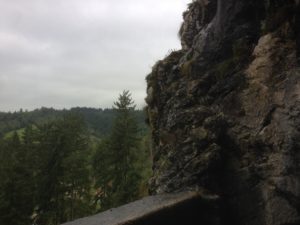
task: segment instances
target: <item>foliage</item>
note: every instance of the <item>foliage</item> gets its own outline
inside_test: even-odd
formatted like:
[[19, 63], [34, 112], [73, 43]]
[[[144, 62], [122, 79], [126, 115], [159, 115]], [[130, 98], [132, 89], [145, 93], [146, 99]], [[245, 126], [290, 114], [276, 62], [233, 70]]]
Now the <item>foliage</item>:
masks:
[[66, 115], [61, 119], [47, 123], [41, 126], [33, 128], [31, 125], [25, 128], [21, 139], [16, 132], [11, 136], [2, 141], [1, 148], [0, 193], [0, 224], [30, 224], [34, 219], [37, 224], [58, 224], [79, 217], [90, 214], [93, 210], [90, 206], [90, 187], [91, 185], [88, 164], [89, 150], [83, 122], [77, 115]]
[[33, 151], [25, 151], [24, 146], [20, 141], [18, 134], [14, 132], [14, 135], [7, 140], [1, 142], [0, 156], [0, 204], [0, 224], [10, 225], [21, 224], [29, 224], [34, 206], [34, 194], [35, 188], [32, 182], [34, 173], [33, 174], [33, 169], [30, 165], [31, 157]]
[[71, 114], [59, 120], [44, 125], [41, 130], [38, 147], [43, 151], [40, 157], [42, 164], [39, 172], [38, 195], [38, 221], [43, 221], [42, 224], [59, 224], [66, 221], [89, 214], [90, 178], [90, 172], [88, 168], [88, 162], [89, 150], [83, 120], [77, 116]]
[[[110, 132], [114, 118], [116, 117], [116, 111], [113, 109], [99, 109], [83, 107], [79, 107], [73, 108], [69, 110], [56, 110], [52, 108], [46, 108], [42, 107], [44, 108], [34, 110], [29, 112], [21, 110], [17, 112], [0, 112], [0, 137], [11, 136], [14, 131], [22, 132], [22, 129], [30, 125], [41, 125], [48, 122], [56, 120], [63, 117], [66, 113], [71, 113], [78, 114], [82, 115], [84, 121], [87, 127], [90, 134], [98, 138], [105, 136], [106, 134]], [[134, 113], [136, 115], [140, 129], [145, 133], [147, 132], [147, 128], [144, 122], [144, 115], [142, 110], [135, 110]]]
[[130, 94], [129, 91], [124, 91], [114, 104], [117, 112], [117, 116], [114, 121], [112, 130], [110, 134], [99, 146], [95, 155], [93, 164], [95, 173], [96, 182], [96, 186], [98, 193], [96, 201], [100, 206], [100, 210], [102, 210], [120, 205], [136, 199], [139, 195], [140, 191], [140, 186], [142, 181], [145, 164], [140, 161], [145, 159], [144, 157], [141, 139], [141, 133], [138, 128], [138, 123], [133, 113], [135, 108], [135, 106]]
[[144, 115], [142, 111], [136, 110], [128, 90], [120, 96], [113, 109], [106, 109], [74, 108], [70, 110], [57, 110], [44, 108], [30, 112], [0, 113], [0, 129], [2, 133], [2, 140], [0, 137], [0, 225], [56, 225], [71, 220], [93, 214], [98, 211], [122, 204], [147, 194], [147, 180], [151, 173], [150, 153], [149, 142], [146, 135], [147, 131], [144, 121]]

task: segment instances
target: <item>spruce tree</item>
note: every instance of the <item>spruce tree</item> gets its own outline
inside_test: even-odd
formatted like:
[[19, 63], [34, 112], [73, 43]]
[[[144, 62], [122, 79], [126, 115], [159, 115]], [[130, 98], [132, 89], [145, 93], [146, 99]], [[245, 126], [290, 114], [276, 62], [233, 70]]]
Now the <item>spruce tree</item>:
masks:
[[25, 225], [30, 224], [34, 205], [34, 191], [33, 172], [30, 165], [32, 162], [30, 156], [30, 150], [24, 149], [18, 134], [14, 132], [13, 136], [2, 143], [0, 165], [0, 202], [0, 224], [11, 225]]
[[41, 160], [42, 164], [39, 175], [38, 196], [38, 224], [59, 224], [76, 218], [85, 216], [91, 213], [90, 202], [90, 178], [88, 164], [89, 155], [88, 140], [85, 134], [83, 121], [77, 115], [68, 115], [61, 119], [46, 124], [42, 127], [39, 139], [39, 148], [42, 154]]
[[141, 179], [140, 173], [136, 168], [140, 146], [140, 140], [138, 126], [134, 113], [135, 107], [136, 107], [129, 91], [124, 91], [119, 96], [118, 100], [114, 104], [114, 108], [117, 113], [117, 115], [114, 121], [111, 133], [108, 138], [101, 144], [95, 157], [94, 167], [96, 172], [98, 188], [100, 192], [99, 200], [103, 210], [104, 209], [117, 206], [133, 200], [138, 196], [139, 183]]

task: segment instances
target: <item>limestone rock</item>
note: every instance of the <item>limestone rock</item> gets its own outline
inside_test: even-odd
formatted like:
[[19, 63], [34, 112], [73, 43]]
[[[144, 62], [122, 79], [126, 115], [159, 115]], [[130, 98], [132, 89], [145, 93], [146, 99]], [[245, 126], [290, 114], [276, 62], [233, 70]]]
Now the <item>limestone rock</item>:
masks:
[[264, 0], [258, 1], [238, 0], [198, 0], [190, 4], [184, 15], [184, 22], [180, 31], [180, 35], [183, 49], [177, 52], [173, 52], [165, 59], [160, 61], [153, 67], [153, 71], [148, 77], [148, 106], [149, 118], [152, 131], [154, 161], [153, 165], [154, 175], [151, 181], [152, 193], [164, 193], [203, 188], [220, 196], [220, 214], [215, 216], [222, 218], [220, 224], [275, 225], [293, 225], [300, 224], [300, 68], [300, 8], [299, 1], [291, 0]]

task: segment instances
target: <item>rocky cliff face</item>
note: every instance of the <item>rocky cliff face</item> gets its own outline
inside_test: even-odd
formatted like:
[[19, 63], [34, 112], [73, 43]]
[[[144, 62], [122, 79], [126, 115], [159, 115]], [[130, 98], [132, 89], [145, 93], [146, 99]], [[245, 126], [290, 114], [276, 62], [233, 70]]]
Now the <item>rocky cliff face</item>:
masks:
[[296, 0], [195, 0], [188, 6], [188, 10], [183, 15], [184, 21], [179, 32], [183, 50], [175, 51], [155, 64], [152, 72], [147, 78], [147, 98], [149, 121], [152, 130], [154, 162], [154, 176], [151, 181], [151, 189], [153, 193], [175, 192], [190, 189], [220, 196], [220, 212], [221, 224], [252, 225], [293, 225], [300, 224], [300, 69], [299, 65], [300, 47], [300, 2]]

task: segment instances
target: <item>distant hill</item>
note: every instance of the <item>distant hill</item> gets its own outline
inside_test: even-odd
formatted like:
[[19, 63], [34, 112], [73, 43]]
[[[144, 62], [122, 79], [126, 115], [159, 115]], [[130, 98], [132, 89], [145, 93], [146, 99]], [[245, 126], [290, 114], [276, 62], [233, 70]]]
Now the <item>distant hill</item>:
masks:
[[[112, 126], [113, 121], [116, 115], [116, 111], [113, 109], [90, 108], [84, 107], [78, 107], [67, 110], [60, 110], [49, 108], [42, 107], [42, 108], [31, 111], [23, 111], [21, 110], [17, 112], [0, 112], [0, 137], [3, 137], [13, 131], [20, 131], [25, 127], [31, 124], [36, 125], [42, 124], [48, 121], [54, 120], [62, 116], [67, 113], [76, 113], [82, 115], [85, 121], [90, 134], [96, 137], [100, 138], [108, 134]], [[142, 133], [144, 133], [147, 131], [147, 127], [145, 123], [144, 124], [145, 118], [143, 110], [136, 110], [135, 115], [137, 119]]]

